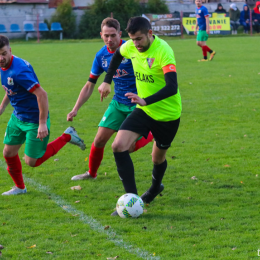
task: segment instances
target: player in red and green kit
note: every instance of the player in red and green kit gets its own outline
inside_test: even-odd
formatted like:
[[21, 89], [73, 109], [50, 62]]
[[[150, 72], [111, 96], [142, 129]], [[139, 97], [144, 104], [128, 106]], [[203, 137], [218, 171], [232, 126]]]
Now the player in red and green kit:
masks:
[[4, 148], [3, 153], [7, 166], [7, 170], [16, 185], [10, 190], [1, 194], [4, 195], [13, 195], [22, 194], [27, 192], [23, 179], [21, 162], [18, 153], [21, 147], [25, 142], [25, 163], [32, 167], [37, 167], [59, 151], [64, 146], [69, 142], [78, 146], [83, 150], [85, 149], [84, 141], [80, 139], [75, 129], [72, 127], [67, 128], [63, 134], [52, 142], [48, 144], [50, 133], [50, 120], [48, 108], [48, 101], [47, 94], [44, 89], [40, 86], [38, 79], [30, 63], [18, 57], [12, 55], [11, 49], [9, 45], [9, 40], [6, 36], [0, 35], [0, 56], [1, 78], [1, 83], [5, 91], [4, 97], [0, 105], [0, 115], [2, 115], [9, 102], [14, 109], [6, 129], [4, 140]]
[[[142, 136], [146, 137], [150, 130], [154, 137], [154, 143], [152, 153], [153, 168], [152, 177], [152, 185], [141, 197], [145, 203], [150, 203], [164, 188], [162, 180], [167, 167], [166, 154], [167, 150], [170, 146], [177, 132], [179, 126], [181, 111], [181, 99], [177, 82], [176, 64], [174, 54], [171, 48], [166, 42], [154, 35], [151, 29], [151, 25], [147, 19], [142, 17], [134, 17], [129, 20], [126, 31], [131, 39], [117, 49], [112, 59], [104, 81], [99, 88], [105, 89], [110, 87], [113, 75], [123, 58], [131, 59], [136, 78], [137, 94], [131, 93], [125, 93], [131, 102], [137, 104], [136, 108], [125, 120], [121, 126], [115, 139], [112, 146], [119, 176], [123, 183], [126, 193], [132, 193], [137, 194], [137, 191], [134, 174], [134, 166], [128, 151], [133, 141]], [[117, 215], [116, 211], [111, 215]]]
[[[208, 61], [207, 54], [208, 51], [210, 54], [210, 56], [209, 60], [211, 61], [216, 53], [216, 52], [210, 49], [206, 44], [206, 42], [208, 38], [208, 34], [210, 33], [209, 20], [209, 16], [208, 11], [206, 7], [202, 5], [202, 0], [195, 0], [196, 8], [196, 24], [194, 33], [197, 35], [197, 45], [202, 48], [203, 55], [203, 59], [197, 61]], [[198, 28], [199, 26], [199, 32], [198, 30], [197, 32]]]

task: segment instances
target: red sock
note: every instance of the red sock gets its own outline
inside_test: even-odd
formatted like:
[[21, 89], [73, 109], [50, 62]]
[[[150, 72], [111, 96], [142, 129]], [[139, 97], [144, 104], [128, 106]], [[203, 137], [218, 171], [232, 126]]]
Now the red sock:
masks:
[[65, 133], [63, 134], [52, 142], [47, 145], [46, 151], [44, 155], [36, 161], [36, 163], [34, 167], [36, 167], [40, 166], [40, 165], [51, 157], [55, 155], [59, 150], [71, 140], [71, 136], [69, 134], [65, 134]]
[[98, 148], [94, 146], [94, 143], [92, 143], [91, 149], [89, 157], [89, 172], [90, 174], [94, 179], [97, 175], [97, 171], [100, 165], [103, 158], [104, 151], [104, 147], [102, 148]]
[[135, 147], [134, 151], [136, 151], [143, 147], [153, 140], [153, 136], [151, 132], [150, 131], [146, 140], [144, 137], [143, 137], [135, 143]]
[[202, 48], [203, 56], [203, 57], [207, 57], [207, 48], [209, 47], [205, 46], [200, 47]]
[[206, 52], [212, 52], [212, 50], [206, 45], [202, 47], [204, 48]]
[[16, 156], [12, 157], [4, 157], [6, 161], [8, 168], [7, 166], [7, 170], [9, 174], [12, 178], [16, 186], [21, 189], [24, 189], [25, 187], [22, 174], [22, 167], [20, 159], [18, 155], [18, 153]]

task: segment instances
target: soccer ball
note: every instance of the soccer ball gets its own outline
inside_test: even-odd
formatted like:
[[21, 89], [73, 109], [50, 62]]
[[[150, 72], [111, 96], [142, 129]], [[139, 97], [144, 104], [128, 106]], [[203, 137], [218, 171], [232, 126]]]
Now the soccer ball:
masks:
[[117, 211], [120, 217], [123, 218], [127, 218], [131, 217], [136, 218], [140, 216], [143, 212], [144, 204], [142, 200], [138, 195], [130, 193], [129, 193], [122, 195], [118, 200], [116, 206]]

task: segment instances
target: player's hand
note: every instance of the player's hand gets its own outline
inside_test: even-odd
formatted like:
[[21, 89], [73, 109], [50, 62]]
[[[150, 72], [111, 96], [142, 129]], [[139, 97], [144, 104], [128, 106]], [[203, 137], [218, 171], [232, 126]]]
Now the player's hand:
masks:
[[125, 96], [129, 98], [130, 100], [131, 98], [131, 102], [137, 104], [141, 106], [146, 106], [146, 103], [144, 99], [140, 98], [137, 94], [131, 93], [126, 93]]
[[67, 121], [73, 121], [73, 117], [76, 117], [77, 115], [77, 111], [72, 110], [67, 116]]
[[111, 85], [107, 83], [103, 82], [98, 88], [98, 90], [100, 94], [100, 100], [102, 103], [104, 97], [105, 99], [111, 91]]
[[210, 34], [210, 30], [208, 29], [206, 30], [207, 34]]
[[40, 124], [38, 128], [38, 134], [36, 138], [39, 138], [42, 142], [43, 140], [47, 135], [48, 137], [48, 129], [46, 124]]
[[194, 35], [197, 35], [197, 30], [195, 30], [194, 33]]

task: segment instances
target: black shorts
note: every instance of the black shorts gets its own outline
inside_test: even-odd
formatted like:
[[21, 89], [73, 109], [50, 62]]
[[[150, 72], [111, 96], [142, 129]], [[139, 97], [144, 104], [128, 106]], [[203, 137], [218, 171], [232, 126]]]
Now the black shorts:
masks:
[[128, 116], [122, 124], [119, 130], [126, 130], [138, 133], [142, 136], [147, 137], [150, 131], [151, 131], [154, 137], [156, 144], [159, 149], [167, 149], [171, 146], [171, 142], [172, 142], [177, 132], [180, 122], [180, 118], [176, 120], [172, 121], [162, 122], [164, 121], [158, 121], [153, 119], [149, 116], [142, 110], [138, 108], [135, 108], [132, 113]]

